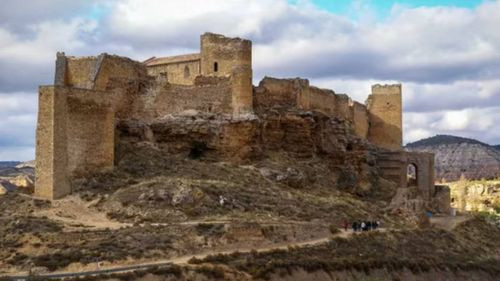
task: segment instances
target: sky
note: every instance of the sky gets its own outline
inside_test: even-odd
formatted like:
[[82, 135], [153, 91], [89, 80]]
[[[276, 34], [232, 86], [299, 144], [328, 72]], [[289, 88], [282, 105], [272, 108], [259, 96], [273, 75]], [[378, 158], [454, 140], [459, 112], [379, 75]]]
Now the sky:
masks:
[[162, 56], [195, 52], [199, 51], [199, 35], [207, 31], [251, 39], [253, 43], [253, 64], [255, 84], [264, 76], [308, 78], [314, 85], [347, 94], [357, 101], [364, 102], [373, 83], [403, 83], [404, 143], [439, 134], [449, 134], [473, 138], [492, 144], [500, 144], [500, 0], [426, 0], [379, 0], [182, 0], [3, 0], [0, 12], [0, 160], [34, 160], [38, 86], [53, 84], [56, 51], [63, 51], [70, 56], [96, 55], [103, 52], [127, 56], [140, 61], [153, 56]]

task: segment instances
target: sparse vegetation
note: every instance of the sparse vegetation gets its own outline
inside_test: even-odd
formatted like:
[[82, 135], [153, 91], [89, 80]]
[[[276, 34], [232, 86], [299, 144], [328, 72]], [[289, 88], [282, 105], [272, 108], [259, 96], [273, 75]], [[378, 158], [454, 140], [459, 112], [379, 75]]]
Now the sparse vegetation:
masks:
[[368, 272], [375, 269], [385, 268], [389, 270], [398, 271], [404, 269], [408, 269], [415, 273], [428, 271], [432, 269], [441, 270], [479, 270], [488, 272], [493, 276], [500, 273], [500, 267], [497, 255], [500, 248], [500, 242], [497, 238], [500, 234], [500, 229], [487, 223], [479, 217], [459, 226], [454, 232], [435, 229], [363, 233], [355, 236], [351, 239], [337, 238], [324, 245], [275, 251], [263, 253], [236, 253], [229, 255], [214, 255], [202, 260], [191, 260], [190, 263], [197, 264], [202, 263], [225, 264], [246, 272], [257, 278], [267, 278], [273, 272], [301, 268], [309, 272], [320, 270], [328, 272], [347, 270], [354, 270]]

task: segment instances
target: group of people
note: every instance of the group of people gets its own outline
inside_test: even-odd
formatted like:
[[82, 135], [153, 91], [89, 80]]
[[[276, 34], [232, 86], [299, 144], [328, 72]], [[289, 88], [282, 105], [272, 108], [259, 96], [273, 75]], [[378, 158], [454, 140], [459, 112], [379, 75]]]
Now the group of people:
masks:
[[[375, 230], [379, 228], [380, 224], [380, 222], [378, 221], [354, 221], [351, 226], [354, 232], [365, 231]], [[345, 230], [346, 231], [347, 231], [349, 227], [349, 223], [346, 221], [345, 220], [343, 226]]]

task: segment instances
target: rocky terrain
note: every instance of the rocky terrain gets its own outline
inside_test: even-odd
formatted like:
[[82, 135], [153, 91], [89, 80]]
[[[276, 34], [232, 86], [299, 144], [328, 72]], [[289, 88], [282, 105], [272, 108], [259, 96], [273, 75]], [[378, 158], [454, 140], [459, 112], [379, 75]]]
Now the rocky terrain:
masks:
[[435, 153], [435, 166], [436, 172], [435, 176], [437, 181], [457, 181], [462, 175], [467, 179], [492, 179], [500, 177], [500, 151], [494, 147], [476, 140], [446, 135], [438, 135], [433, 137], [417, 141], [406, 145], [406, 149], [410, 151], [414, 151], [431, 152]]
[[[258, 109], [256, 114], [235, 118], [227, 116], [189, 111], [146, 121], [124, 120], [117, 125], [116, 134], [120, 136], [115, 148], [116, 155], [114, 171], [73, 179], [73, 195], [52, 202], [37, 199], [17, 190], [0, 196], [0, 274], [36, 272], [75, 272], [163, 261], [171, 263], [166, 267], [149, 267], [143, 271], [128, 272], [109, 278], [105, 276], [88, 277], [84, 280], [360, 280], [377, 278], [381, 280], [444, 280], [451, 278], [462, 280], [471, 275], [484, 280], [493, 280], [500, 273], [499, 258], [500, 246], [495, 239], [499, 234], [499, 228], [483, 218], [475, 218], [455, 227], [434, 228], [423, 212], [427, 207], [405, 209], [398, 198], [402, 197], [415, 203], [422, 203], [418, 189], [412, 189], [402, 195], [394, 183], [381, 178], [377, 162], [380, 149], [357, 137], [348, 121], [318, 112], [303, 111], [283, 107]], [[379, 231], [359, 234], [338, 230], [344, 221], [363, 220], [380, 220], [383, 227]]]
[[33, 192], [34, 184], [34, 161], [21, 162], [13, 161], [4, 161], [0, 163], [0, 194], [4, 194], [18, 189], [23, 192], [29, 193]]
[[464, 211], [485, 212], [500, 215], [500, 180], [481, 180], [471, 181], [462, 179], [458, 181], [446, 183], [451, 189], [452, 206], [460, 211]]

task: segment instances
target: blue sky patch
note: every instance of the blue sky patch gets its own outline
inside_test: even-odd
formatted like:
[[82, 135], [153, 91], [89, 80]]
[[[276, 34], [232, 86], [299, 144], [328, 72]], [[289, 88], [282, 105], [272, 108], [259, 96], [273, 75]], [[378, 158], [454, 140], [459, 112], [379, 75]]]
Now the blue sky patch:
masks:
[[[406, 0], [329, 0], [309, 0], [314, 4], [320, 8], [329, 11], [333, 13], [347, 16], [351, 18], [356, 17], [357, 12], [361, 13], [367, 9], [369, 9], [375, 13], [378, 17], [383, 18], [389, 15], [391, 8], [396, 4], [409, 7], [422, 7], [451, 6], [472, 9], [486, 1], [484, 0]], [[290, 2], [294, 3], [298, 2], [298, 0], [290, 0]]]

